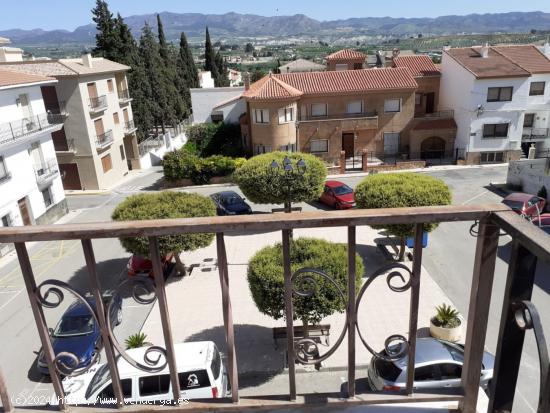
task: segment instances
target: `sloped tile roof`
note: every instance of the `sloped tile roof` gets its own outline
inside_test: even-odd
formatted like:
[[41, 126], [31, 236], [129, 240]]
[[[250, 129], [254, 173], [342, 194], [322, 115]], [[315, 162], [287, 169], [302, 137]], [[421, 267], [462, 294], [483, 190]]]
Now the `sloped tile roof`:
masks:
[[366, 59], [367, 55], [358, 51], [350, 49], [344, 49], [329, 55], [329, 56], [326, 57], [326, 60], [340, 60], [361, 59]]
[[7, 70], [0, 68], [0, 87], [12, 86], [24, 84], [38, 83], [50, 81], [55, 83], [56, 79], [55, 78], [30, 74]]
[[518, 65], [532, 74], [545, 73], [550, 73], [550, 61], [535, 45], [515, 45], [513, 46], [505, 46], [493, 47], [493, 49], [511, 61]]
[[457, 129], [457, 124], [453, 118], [449, 118], [447, 119], [437, 119], [420, 121], [412, 130], [415, 130], [450, 129]]
[[429, 56], [425, 55], [416, 55], [412, 56], [399, 56], [394, 59], [395, 67], [405, 67], [409, 69], [414, 77], [433, 76], [439, 76], [441, 75], [440, 71], [433, 62]]
[[477, 79], [488, 78], [521, 77], [529, 77], [531, 73], [503, 55], [494, 50], [494, 48], [490, 47], [487, 59], [482, 57], [480, 47], [474, 47], [472, 48], [456, 48], [450, 49], [444, 52], [455, 60], [466, 69], [472, 73]]
[[244, 92], [243, 96], [251, 100], [278, 100], [298, 98], [303, 95], [303, 92], [282, 81], [273, 75], [270, 74], [251, 85], [249, 90]]
[[14, 63], [15, 62], [7, 63], [0, 63], [0, 69], [3, 68], [9, 70], [33, 75], [50, 76], [75, 76], [75, 73], [58, 62], [56, 61], [44, 60], [42, 61], [26, 61]]
[[81, 57], [76, 59], [60, 59], [59, 62], [77, 74], [82, 75], [117, 72], [130, 70], [130, 67], [107, 59], [101, 58], [93, 58], [91, 68], [83, 64]]

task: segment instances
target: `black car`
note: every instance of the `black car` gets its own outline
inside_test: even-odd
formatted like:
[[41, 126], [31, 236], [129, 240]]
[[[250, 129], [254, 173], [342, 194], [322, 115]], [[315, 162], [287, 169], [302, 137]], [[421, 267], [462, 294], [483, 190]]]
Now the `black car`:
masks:
[[223, 191], [211, 195], [212, 199], [216, 205], [218, 215], [237, 215], [252, 214], [252, 210], [251, 208], [240, 195], [233, 191]]

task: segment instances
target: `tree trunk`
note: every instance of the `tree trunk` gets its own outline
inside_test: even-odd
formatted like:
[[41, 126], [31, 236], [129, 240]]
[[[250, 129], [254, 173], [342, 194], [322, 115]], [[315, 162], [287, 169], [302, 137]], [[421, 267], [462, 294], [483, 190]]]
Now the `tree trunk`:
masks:
[[181, 260], [179, 253], [174, 253], [176, 263], [175, 268], [176, 268], [176, 272], [182, 277], [186, 275], [186, 271], [184, 263]]
[[308, 323], [307, 319], [303, 319], [302, 321], [303, 327], [303, 338], [305, 338], [309, 337], [308, 327]]
[[400, 240], [400, 246], [398, 260], [399, 262], [403, 262], [404, 261], [406, 246], [406, 241], [405, 237], [401, 237]]

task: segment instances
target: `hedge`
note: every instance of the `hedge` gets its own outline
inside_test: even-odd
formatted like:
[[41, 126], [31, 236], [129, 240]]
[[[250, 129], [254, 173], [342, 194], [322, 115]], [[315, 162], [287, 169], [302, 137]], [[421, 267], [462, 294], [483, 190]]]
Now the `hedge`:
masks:
[[[453, 199], [449, 187], [441, 180], [424, 174], [408, 173], [374, 174], [365, 178], [355, 189], [355, 199], [358, 208], [372, 209], [385, 208], [412, 207], [444, 205], [449, 205]], [[413, 236], [415, 224], [405, 225], [372, 226], [376, 229], [387, 229], [390, 234], [401, 237]], [[424, 231], [429, 232], [436, 228], [438, 224], [424, 224]]]
[[[284, 315], [284, 276], [282, 250], [281, 243], [266, 247], [257, 252], [250, 260], [248, 268], [248, 283], [254, 301], [259, 311], [275, 319], [281, 319]], [[300, 238], [292, 241], [290, 246], [291, 264], [292, 273], [301, 268], [313, 268], [323, 271], [332, 278], [342, 291], [346, 299], [348, 266], [347, 245], [334, 243], [319, 239], [307, 238]], [[346, 301], [342, 299], [333, 284], [319, 276], [313, 276], [317, 283], [312, 296], [307, 297], [293, 296], [294, 317], [308, 324], [315, 324], [335, 312], [344, 312], [346, 307]], [[356, 253], [356, 293], [361, 288], [364, 266], [360, 256]], [[311, 289], [312, 284], [302, 285], [305, 290]], [[298, 282], [294, 286], [301, 286]]]
[[[140, 194], [128, 197], [116, 207], [111, 218], [116, 221], [145, 220], [156, 219], [216, 216], [216, 207], [211, 198], [195, 194], [167, 191], [163, 192]], [[165, 255], [172, 252], [177, 253], [184, 251], [192, 251], [210, 245], [214, 238], [214, 234], [197, 233], [199, 234], [184, 234], [159, 237], [159, 247], [161, 254]], [[143, 256], [149, 256], [149, 240], [145, 237], [137, 237], [133, 238], [120, 238], [121, 243], [128, 252]]]
[[[240, 168], [234, 172], [234, 179], [245, 196], [253, 202], [261, 204], [281, 204], [287, 201], [294, 202], [306, 202], [318, 199], [322, 192], [327, 175], [327, 171], [323, 161], [314, 155], [302, 153], [273, 152], [252, 157]], [[271, 163], [275, 160], [281, 165], [286, 155], [290, 158], [294, 167], [299, 160], [303, 159], [306, 164], [306, 170], [305, 175], [287, 180], [283, 174], [273, 174], [270, 169]]]

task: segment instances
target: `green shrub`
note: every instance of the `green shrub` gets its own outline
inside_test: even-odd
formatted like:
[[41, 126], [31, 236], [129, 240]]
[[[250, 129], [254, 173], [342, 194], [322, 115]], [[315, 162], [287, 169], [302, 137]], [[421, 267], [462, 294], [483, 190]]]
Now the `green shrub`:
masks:
[[133, 349], [142, 347], [145, 345], [147, 337], [145, 333], [140, 332], [129, 336], [125, 341], [126, 349]]
[[450, 306], [444, 303], [441, 305], [436, 307], [436, 315], [432, 319], [433, 324], [439, 327], [447, 328], [451, 328], [458, 327], [461, 323], [458, 311]]
[[[248, 270], [248, 283], [255, 303], [260, 312], [275, 319], [284, 318], [284, 276], [282, 250], [281, 243], [261, 249], [250, 259]], [[320, 270], [331, 276], [347, 298], [347, 246], [343, 244], [338, 244], [319, 239], [301, 238], [292, 241], [290, 248], [292, 273], [301, 268], [307, 267]], [[319, 276], [313, 276], [317, 283], [314, 295], [307, 297], [293, 296], [293, 302], [295, 318], [307, 324], [315, 324], [335, 312], [344, 312], [346, 307], [346, 302], [342, 300], [334, 286], [330, 282]], [[364, 270], [363, 263], [360, 256], [356, 253], [356, 290], [359, 291]], [[311, 284], [306, 284], [303, 289], [307, 290], [311, 288]]]
[[241, 167], [246, 163], [247, 159], [242, 157], [238, 158], [237, 158], [233, 161], [235, 161], [235, 169], [239, 169]]
[[[139, 194], [128, 197], [116, 207], [112, 215], [113, 220], [118, 221], [142, 220], [216, 216], [216, 207], [211, 199], [197, 194], [165, 191], [164, 192]], [[178, 254], [183, 251], [192, 251], [210, 245], [215, 234], [183, 234], [158, 237], [160, 253], [164, 255], [172, 252]], [[147, 237], [136, 237], [134, 238], [121, 238], [120, 240], [124, 248], [131, 253], [147, 257], [149, 256], [149, 242]]]
[[186, 131], [189, 145], [194, 145], [195, 150], [194, 153], [203, 157], [207, 157], [213, 155], [222, 155], [235, 157], [244, 155], [244, 149], [242, 143], [240, 124], [227, 124], [223, 123], [215, 124], [212, 123], [208, 124], [199, 124], [188, 127]]
[[[411, 173], [392, 173], [367, 176], [355, 189], [355, 197], [358, 208], [370, 209], [448, 205], [452, 202], [451, 192], [444, 182], [428, 175]], [[390, 234], [400, 237], [406, 237], [414, 235], [414, 224], [403, 224], [400, 225], [372, 226], [377, 229], [387, 229]], [[430, 232], [436, 228], [438, 224], [424, 224], [424, 231]]]
[[[306, 202], [318, 199], [322, 192], [327, 173], [326, 168], [322, 160], [313, 155], [302, 153], [273, 152], [253, 157], [234, 172], [234, 178], [239, 187], [246, 197], [255, 203], [264, 204], [280, 204], [289, 200], [293, 202]], [[271, 174], [270, 165], [275, 159], [281, 166], [285, 156], [289, 156], [294, 166], [302, 158], [306, 164], [306, 173], [302, 176], [287, 180], [283, 174]]]
[[215, 155], [207, 158], [201, 158], [185, 150], [178, 150], [166, 154], [163, 161], [164, 174], [166, 178], [170, 180], [185, 179], [191, 179], [194, 184], [207, 184], [213, 176], [229, 176], [236, 170], [236, 161], [235, 159], [219, 155]]

